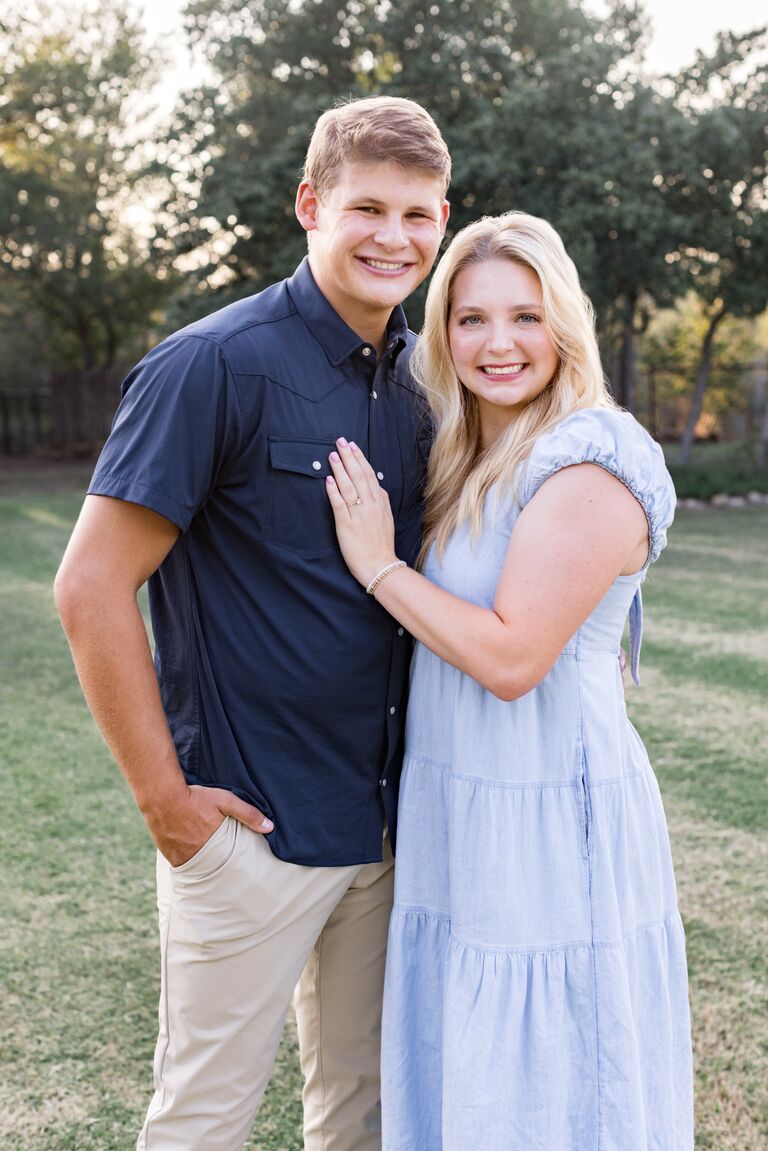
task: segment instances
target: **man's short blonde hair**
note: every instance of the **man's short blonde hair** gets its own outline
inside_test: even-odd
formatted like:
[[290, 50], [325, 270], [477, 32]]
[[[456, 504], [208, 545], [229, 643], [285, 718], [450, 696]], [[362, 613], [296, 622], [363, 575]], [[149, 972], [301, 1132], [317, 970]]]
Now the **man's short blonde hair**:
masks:
[[336, 184], [343, 165], [349, 161], [376, 162], [392, 162], [405, 168], [433, 174], [442, 181], [444, 196], [450, 183], [451, 167], [450, 154], [437, 126], [427, 111], [414, 101], [400, 97], [378, 96], [351, 101], [322, 113], [315, 126], [306, 155], [303, 177], [321, 198]]

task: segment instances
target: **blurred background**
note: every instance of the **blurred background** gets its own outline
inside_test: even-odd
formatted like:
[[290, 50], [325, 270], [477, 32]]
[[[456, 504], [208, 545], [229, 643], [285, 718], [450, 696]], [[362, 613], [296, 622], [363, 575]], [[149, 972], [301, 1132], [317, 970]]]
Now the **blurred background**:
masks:
[[[384, 91], [417, 99], [433, 112], [454, 154], [452, 231], [482, 214], [517, 208], [545, 216], [561, 230], [596, 308], [604, 366], [617, 399], [661, 439], [681, 497], [713, 503], [679, 511], [664, 556], [647, 581], [642, 690], [627, 692], [629, 714], [645, 739], [664, 794], [687, 938], [696, 1067], [697, 1151], [764, 1151], [768, 1144], [768, 806], [765, 801], [768, 754], [768, 466], [768, 186], [766, 179], [768, 56], [765, 0], [643, 0], [191, 0], [0, 1], [0, 791], [5, 833], [0, 839], [0, 1146], [3, 1151], [122, 1151], [132, 1146], [149, 1098], [158, 994], [152, 843], [85, 707], [52, 601], [51, 584], [128, 368], [168, 331], [291, 272], [306, 248], [292, 208], [307, 139], [318, 114], [341, 98]], [[249, 1151], [296, 1151], [301, 1147], [301, 1080], [291, 1017]], [[421, 323], [422, 298], [407, 306], [412, 328]]]
[[[51, 4], [5, 0], [0, 26], [4, 78], [0, 106], [0, 454], [93, 455], [107, 432], [124, 370], [168, 331], [291, 272], [306, 246], [292, 207], [308, 135], [320, 111], [349, 96], [386, 92], [415, 98], [433, 112], [455, 157], [451, 229], [482, 215], [517, 208], [545, 216], [562, 232], [597, 310], [604, 365], [616, 398], [667, 444], [681, 494], [709, 497], [723, 485], [733, 494], [768, 488], [766, 395], [768, 372], [767, 60], [763, 5], [555, 0], [197, 0], [129, 5], [107, 0]], [[423, 301], [413, 299], [408, 319], [418, 329]], [[698, 442], [717, 445], [697, 469]]]

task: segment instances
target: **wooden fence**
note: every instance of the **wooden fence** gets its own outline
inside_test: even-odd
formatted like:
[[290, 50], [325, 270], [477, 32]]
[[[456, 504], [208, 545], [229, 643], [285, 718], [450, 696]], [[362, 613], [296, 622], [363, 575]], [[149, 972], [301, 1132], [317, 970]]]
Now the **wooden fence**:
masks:
[[63, 455], [91, 456], [96, 454], [107, 436], [119, 398], [119, 390], [122, 373], [118, 370], [60, 373], [52, 378], [49, 387], [30, 390], [0, 391], [0, 454], [16, 456], [54, 452]]

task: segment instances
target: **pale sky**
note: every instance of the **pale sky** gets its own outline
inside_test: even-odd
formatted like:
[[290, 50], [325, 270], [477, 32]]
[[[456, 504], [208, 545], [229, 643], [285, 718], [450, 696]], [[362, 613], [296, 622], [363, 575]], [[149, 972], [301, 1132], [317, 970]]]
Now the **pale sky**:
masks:
[[727, 30], [743, 33], [768, 24], [768, 6], [764, 0], [642, 0], [642, 6], [651, 19], [653, 30], [653, 38], [646, 56], [648, 70], [657, 73], [674, 71], [691, 61], [698, 49], [713, 50], [717, 32]]
[[[659, 74], [676, 70], [692, 61], [697, 49], [713, 50], [716, 32], [727, 29], [738, 32], [748, 31], [768, 22], [768, 5], [765, 0], [639, 0], [652, 21], [653, 37], [646, 55], [646, 68], [649, 73]], [[161, 41], [171, 62], [159, 79], [154, 101], [158, 114], [171, 109], [177, 92], [200, 78], [201, 66], [193, 67], [186, 49], [180, 14], [186, 5], [186, 0], [130, 0], [130, 7], [143, 13], [150, 37]], [[88, 0], [58, 0], [57, 7], [61, 9], [80, 7]], [[581, 0], [586, 7], [600, 13], [602, 0]]]
[[[748, 31], [768, 22], [768, 7], [765, 0], [642, 0], [642, 4], [652, 21], [653, 37], [646, 56], [647, 72], [658, 74], [675, 70], [692, 61], [697, 49], [713, 50], [716, 32], [727, 29], [738, 32]], [[179, 12], [185, 7], [185, 0], [137, 0], [138, 6], [144, 10], [148, 31], [154, 36], [160, 37], [177, 62], [176, 67], [165, 76], [162, 85], [172, 102], [172, 93], [182, 88], [193, 78], [184, 51]], [[587, 7], [600, 11], [600, 0], [585, 0]], [[66, 3], [74, 0], [59, 0]]]
[[[715, 35], [718, 31], [727, 29], [739, 32], [750, 30], [768, 22], [768, 7], [764, 0], [641, 0], [642, 6], [651, 17], [654, 34], [647, 56], [648, 67], [657, 72], [670, 71], [688, 62], [699, 48], [710, 50], [714, 45]], [[148, 27], [153, 32], [178, 35], [179, 13], [185, 6], [185, 0], [138, 0], [144, 10]], [[599, 0], [587, 1], [587, 6], [599, 10]]]

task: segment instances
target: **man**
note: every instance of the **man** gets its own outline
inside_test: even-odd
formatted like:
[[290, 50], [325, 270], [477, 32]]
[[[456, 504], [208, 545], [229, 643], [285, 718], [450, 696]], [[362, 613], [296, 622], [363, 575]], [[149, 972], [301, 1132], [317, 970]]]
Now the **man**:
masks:
[[[380, 1146], [378, 1065], [380, 1004], [393, 866], [384, 826], [393, 836], [409, 638], [350, 577], [339, 553], [325, 489], [329, 453], [342, 435], [364, 448], [389, 493], [397, 521], [399, 556], [414, 558], [418, 549], [424, 447], [407, 360], [411, 338], [399, 304], [429, 273], [446, 226], [450, 158], [433, 120], [411, 101], [375, 97], [321, 115], [310, 144], [295, 211], [309, 238], [309, 254], [292, 278], [191, 325], [158, 345], [127, 378], [117, 415], [57, 579], [56, 598], [89, 706], [132, 790], [156, 844], [162, 980], [154, 1096], [138, 1141], [139, 1151], [235, 1151], [243, 1146], [267, 1082], [294, 987], [304, 1077], [305, 1149], [372, 1151]], [[147, 579], [157, 649], [153, 665], [135, 594]]]

